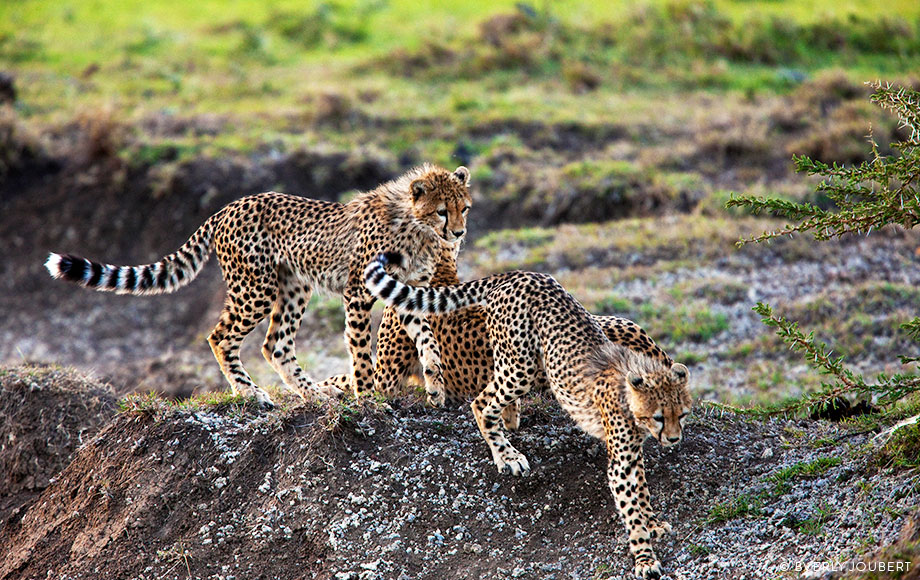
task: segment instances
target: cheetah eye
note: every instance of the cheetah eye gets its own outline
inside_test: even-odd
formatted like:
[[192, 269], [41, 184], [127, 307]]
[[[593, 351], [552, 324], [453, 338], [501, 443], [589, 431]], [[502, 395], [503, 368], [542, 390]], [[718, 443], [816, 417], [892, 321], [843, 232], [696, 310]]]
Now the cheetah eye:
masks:
[[448, 213], [446, 209], [439, 209], [438, 211], [437, 209], [437, 214], [442, 217], [446, 217]]
[[469, 206], [465, 207], [464, 207], [461, 213], [464, 215], [465, 215], [469, 212], [470, 208]]
[[659, 414], [657, 414], [653, 416], [653, 418], [655, 421], [660, 423], [663, 422], [663, 415]]
[[682, 412], [677, 419], [682, 420], [688, 416], [688, 412]]

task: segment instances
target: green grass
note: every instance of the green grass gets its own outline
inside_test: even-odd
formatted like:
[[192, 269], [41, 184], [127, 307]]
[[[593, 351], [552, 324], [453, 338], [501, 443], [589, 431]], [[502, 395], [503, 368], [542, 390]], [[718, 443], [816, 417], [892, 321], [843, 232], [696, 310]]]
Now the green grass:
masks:
[[[133, 413], [158, 417], [177, 411], [205, 411], [226, 412], [232, 415], [259, 413], [259, 407], [254, 398], [231, 393], [230, 391], [213, 391], [192, 396], [186, 399], [176, 400], [165, 399], [153, 392], [142, 394], [130, 394], [119, 400], [117, 404], [118, 411], [122, 413]], [[280, 410], [285, 410], [288, 406], [277, 388], [268, 388], [269, 393], [280, 406]]]
[[[815, 36], [818, 45], [829, 19], [840, 23], [838, 34], [855, 47], [848, 54], [795, 44], [796, 64], [808, 74], [839, 63], [859, 78], [901, 74], [916, 68], [917, 57], [906, 35], [903, 48], [882, 51], [920, 16], [916, 2], [898, 0], [875, 7], [870, 0], [844, 2], [784, 0], [704, 3], [651, 1], [646, 9], [622, 0], [611, 3], [560, 2], [534, 4], [527, 30], [499, 35], [501, 46], [490, 50], [481, 26], [493, 15], [519, 13], [516, 2], [415, 2], [407, 0], [346, 0], [330, 3], [277, 0], [268, 4], [254, 0], [181, 2], [29, 0], [0, 3], [0, 58], [18, 78], [23, 113], [54, 119], [72, 116], [77, 111], [111, 104], [127, 120], [154, 111], [245, 115], [262, 131], [284, 130], [284, 118], [311, 112], [310, 98], [329, 91], [355, 98], [356, 107], [373, 115], [456, 118], [458, 124], [500, 118], [594, 121], [628, 117], [633, 107], [653, 108], [645, 95], [650, 88], [684, 98], [687, 88], [741, 91], [783, 91], [794, 85], [784, 67], [791, 66], [784, 54], [780, 68], [762, 60], [761, 52], [790, 44], [781, 35]], [[430, 80], [397, 78], [382, 70], [398, 50], [412, 55], [431, 42], [455, 50], [476, 46], [478, 58], [460, 59], [488, 73], [468, 76], [435, 72]], [[690, 54], [675, 64], [647, 61], [644, 54]], [[571, 90], [595, 75], [600, 89], [583, 95]], [[881, 26], [885, 19], [902, 18], [908, 25]], [[784, 28], [770, 25], [774, 16], [789, 24]], [[256, 130], [248, 123], [234, 131]], [[526, 50], [535, 41], [540, 50]], [[549, 17], [541, 11], [551, 5]]]
[[725, 502], [718, 503], [711, 508], [706, 519], [706, 523], [711, 525], [749, 516], [758, 516], [762, 514], [762, 509], [765, 498], [762, 494], [742, 494], [734, 498]]
[[879, 463], [883, 465], [891, 465], [899, 468], [916, 469], [920, 468], [920, 424], [914, 424], [902, 427], [895, 432], [883, 447], [879, 456]]
[[[711, 508], [705, 521], [711, 525], [743, 517], [756, 517], [762, 515], [764, 505], [770, 500], [790, 492], [794, 481], [804, 478], [813, 478], [822, 475], [832, 468], [841, 464], [842, 460], [837, 457], [822, 457], [810, 462], [800, 462], [780, 470], [762, 479], [770, 486], [757, 492], [742, 494], [730, 500], [715, 505]], [[821, 526], [829, 519], [824, 506], [819, 506], [818, 515], [814, 521], [802, 522], [803, 527], [802, 532], [816, 535], [821, 532]]]
[[791, 485], [794, 480], [802, 478], [814, 478], [824, 474], [830, 469], [841, 464], [843, 460], [838, 457], [823, 457], [810, 462], [800, 462], [786, 468], [782, 469], [768, 477], [767, 480], [774, 485], [774, 493], [779, 494], [788, 493], [791, 489]]

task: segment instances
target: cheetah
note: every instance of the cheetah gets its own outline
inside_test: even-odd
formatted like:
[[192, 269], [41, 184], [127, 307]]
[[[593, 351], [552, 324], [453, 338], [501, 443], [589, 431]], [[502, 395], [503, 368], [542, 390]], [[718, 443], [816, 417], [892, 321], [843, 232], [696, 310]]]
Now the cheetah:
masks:
[[503, 410], [535, 386], [542, 376], [559, 402], [584, 432], [605, 441], [608, 454], [607, 480], [629, 535], [629, 546], [635, 562], [635, 575], [644, 578], [660, 578], [661, 566], [650, 541], [671, 531], [670, 524], [658, 520], [651, 506], [642, 453], [642, 441], [651, 435], [663, 446], [670, 447], [682, 441], [683, 424], [690, 411], [689, 370], [681, 363], [667, 365], [662, 359], [651, 357], [610, 341], [596, 320], [550, 275], [528, 272], [509, 272], [457, 285], [433, 288], [418, 288], [404, 284], [385, 271], [388, 263], [400, 265], [401, 255], [382, 255], [368, 265], [364, 278], [370, 292], [398, 310], [423, 314], [445, 313], [474, 305], [482, 305], [495, 360], [493, 378], [471, 404], [475, 419], [500, 472], [526, 476], [531, 469], [525, 456], [512, 446], [500, 428]]
[[[435, 339], [441, 351], [444, 381], [444, 393], [428, 393], [428, 401], [436, 406], [458, 406], [477, 396], [493, 375], [493, 355], [486, 327], [486, 314], [481, 306], [472, 306], [459, 311], [441, 315], [431, 315], [428, 320]], [[393, 396], [414, 377], [419, 363], [416, 348], [404, 329], [404, 323], [411, 323], [414, 314], [398, 312], [394, 307], [387, 307], [383, 314], [377, 336], [377, 355], [374, 379], [375, 390], [387, 396]], [[659, 360], [669, 366], [674, 362], [639, 325], [629, 319], [612, 316], [592, 316], [610, 340]], [[431, 286], [459, 285], [455, 252], [447, 250], [443, 252], [430, 283]], [[519, 405], [516, 399], [506, 407], [503, 413], [505, 428], [513, 431], [519, 427]], [[347, 374], [328, 379], [330, 385], [347, 384]]]
[[[262, 319], [271, 318], [261, 352], [282, 379], [285, 386], [303, 398], [311, 396], [322, 399], [342, 395], [341, 388], [317, 383], [296, 363], [294, 340], [313, 290], [342, 295], [346, 317], [344, 338], [350, 357], [349, 383], [356, 396], [370, 390], [373, 380], [370, 347], [370, 311], [375, 299], [364, 286], [363, 273], [366, 263], [382, 251], [398, 250], [409, 257], [400, 270], [400, 275], [418, 285], [427, 285], [443, 251], [457, 252], [465, 235], [467, 217], [471, 204], [468, 169], [461, 166], [452, 172], [426, 163], [343, 204], [272, 192], [257, 194], [232, 202], [207, 219], [183, 246], [154, 264], [118, 267], [71, 255], [51, 254], [45, 265], [51, 275], [96, 290], [140, 295], [172, 292], [193, 281], [213, 251], [217, 254], [228, 292], [220, 318], [207, 340], [233, 392], [252, 397], [263, 407], [273, 408], [271, 397], [254, 383], [240, 361], [239, 352], [242, 341]], [[439, 349], [424, 318], [414, 317], [406, 329], [420, 350], [429, 391], [443, 391]]]

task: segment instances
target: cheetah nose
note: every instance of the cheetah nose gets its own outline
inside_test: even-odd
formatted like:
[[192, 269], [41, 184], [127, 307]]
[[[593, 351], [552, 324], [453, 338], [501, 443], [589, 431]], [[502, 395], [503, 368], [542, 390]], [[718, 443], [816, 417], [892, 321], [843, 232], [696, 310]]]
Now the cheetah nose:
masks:
[[667, 437], [667, 442], [668, 440], [669, 444], [674, 444], [680, 441], [681, 440], [681, 436], [673, 437], [668, 436], [670, 437]]
[[453, 235], [457, 238], [459, 238], [465, 234], [465, 229], [457, 231], [452, 231]]

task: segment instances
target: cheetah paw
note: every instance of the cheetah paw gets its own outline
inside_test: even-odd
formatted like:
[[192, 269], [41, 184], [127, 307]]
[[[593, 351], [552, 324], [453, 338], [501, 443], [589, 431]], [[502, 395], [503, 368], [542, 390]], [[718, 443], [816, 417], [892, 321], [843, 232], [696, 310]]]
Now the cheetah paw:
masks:
[[652, 520], [648, 525], [648, 530], [651, 538], [653, 539], [662, 538], [672, 533], [672, 527], [668, 522]]
[[530, 472], [529, 462], [523, 454], [512, 449], [503, 453], [504, 457], [496, 457], [495, 462], [500, 473], [509, 474], [516, 476], [527, 476]]
[[636, 577], [644, 579], [657, 579], [661, 578], [662, 574], [660, 562], [647, 557], [641, 557], [636, 559], [634, 571]]
[[442, 371], [439, 366], [425, 367], [423, 372], [428, 403], [435, 407], [441, 408], [445, 406], [445, 385]]
[[351, 383], [351, 379], [349, 375], [336, 375], [317, 383], [310, 382], [297, 390], [303, 400], [316, 400], [323, 401], [335, 398], [341, 398], [344, 394], [344, 389], [349, 388]]
[[268, 411], [272, 410], [276, 407], [274, 403], [266, 392], [258, 388], [254, 388], [250, 394], [250, 395], [254, 400], [258, 408]]
[[321, 400], [325, 400], [341, 398], [344, 396], [344, 391], [335, 385], [324, 382], [322, 383], [316, 384], [312, 390], [316, 397]]
[[427, 400], [430, 405], [437, 408], [441, 408], [445, 406], [445, 395], [443, 389], [439, 391], [435, 391], [426, 389], [427, 396]]

